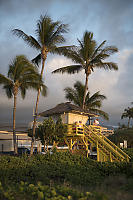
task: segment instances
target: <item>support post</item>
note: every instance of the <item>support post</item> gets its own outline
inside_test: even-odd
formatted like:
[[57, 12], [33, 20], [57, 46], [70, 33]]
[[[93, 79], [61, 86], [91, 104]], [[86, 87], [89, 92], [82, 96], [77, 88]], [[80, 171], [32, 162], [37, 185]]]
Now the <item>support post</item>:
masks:
[[2, 154], [4, 150], [4, 144], [2, 144]]
[[72, 139], [70, 139], [70, 150], [72, 150]]
[[112, 159], [112, 153], [110, 151], [110, 162], [114, 161]]
[[100, 160], [100, 156], [99, 152], [98, 141], [97, 142], [97, 159], [98, 163]]

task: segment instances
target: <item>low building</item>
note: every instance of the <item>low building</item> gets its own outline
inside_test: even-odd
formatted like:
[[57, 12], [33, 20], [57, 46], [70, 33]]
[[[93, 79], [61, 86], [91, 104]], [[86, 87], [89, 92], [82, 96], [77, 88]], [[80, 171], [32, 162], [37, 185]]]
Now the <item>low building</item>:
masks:
[[[0, 152], [7, 152], [12, 151], [14, 150], [13, 143], [13, 132], [11, 131], [7, 131], [3, 130], [3, 132], [1, 129], [0, 134]], [[20, 132], [16, 131], [16, 137], [18, 146], [29, 145], [31, 144], [31, 138], [29, 137], [28, 136], [27, 132], [23, 133], [25, 132]]]

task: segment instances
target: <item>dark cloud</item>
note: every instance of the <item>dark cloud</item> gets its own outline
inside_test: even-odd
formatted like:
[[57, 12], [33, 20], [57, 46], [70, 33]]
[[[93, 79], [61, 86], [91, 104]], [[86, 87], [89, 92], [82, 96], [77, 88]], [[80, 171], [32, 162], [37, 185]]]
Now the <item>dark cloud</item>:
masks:
[[120, 49], [124, 48], [128, 46], [132, 47], [133, 43], [131, 38], [133, 37], [133, 24], [131, 18], [132, 20], [133, 14], [133, 2], [132, 0], [124, 1], [119, 0], [115, 1], [116, 0], [107, 1], [103, 0], [100, 9], [99, 18], [100, 16], [100, 28], [99, 26], [100, 37], [102, 34], [104, 38], [106, 37], [110, 42], [117, 45]]

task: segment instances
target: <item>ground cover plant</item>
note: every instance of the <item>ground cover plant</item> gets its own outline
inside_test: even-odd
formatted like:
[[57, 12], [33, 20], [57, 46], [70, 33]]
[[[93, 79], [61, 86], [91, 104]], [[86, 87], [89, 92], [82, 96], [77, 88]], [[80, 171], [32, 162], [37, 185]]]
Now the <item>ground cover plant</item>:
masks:
[[51, 155], [48, 153], [45, 155], [36, 155], [31, 157], [25, 156], [20, 157], [10, 156], [0, 156], [0, 199], [59, 199], [96, 199], [100, 200], [113, 199], [131, 199], [133, 198], [132, 188], [133, 184], [133, 162], [125, 163], [100, 163], [90, 159], [77, 155], [73, 155], [68, 152], [60, 153], [62, 152], [56, 152]]

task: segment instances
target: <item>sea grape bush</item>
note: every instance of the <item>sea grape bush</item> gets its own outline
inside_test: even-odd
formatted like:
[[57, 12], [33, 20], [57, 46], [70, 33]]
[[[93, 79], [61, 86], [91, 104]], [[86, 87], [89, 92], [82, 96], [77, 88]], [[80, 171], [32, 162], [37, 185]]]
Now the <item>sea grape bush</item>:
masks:
[[[21, 157], [9, 156], [0, 156], [0, 200], [7, 199], [11, 200], [16, 199], [20, 200], [23, 199], [37, 199], [58, 200], [62, 199], [87, 200], [87, 199], [91, 200], [104, 200], [108, 199], [108, 195], [106, 193], [106, 187], [112, 188], [116, 185], [121, 186], [120, 191], [118, 189], [118, 193], [124, 192], [121, 195], [121, 196], [128, 191], [132, 191], [133, 179], [133, 162], [125, 163], [109, 163], [111, 162], [101, 163], [96, 161], [82, 156], [77, 155], [73, 155], [69, 152], [56, 152], [51, 155], [48, 153], [45, 155], [35, 155], [30, 157], [27, 155]], [[103, 184], [103, 193], [99, 193], [100, 189], [97, 193], [92, 192], [98, 187], [102, 187]], [[90, 191], [86, 194], [81, 192], [83, 187], [85, 191]], [[80, 188], [76, 190], [72, 188]]]
[[21, 181], [20, 183], [15, 185], [15, 187], [11, 186], [5, 187], [0, 183], [0, 200], [6, 199], [7, 200], [17, 200], [15, 199], [24, 200], [22, 199], [29, 200], [99, 200], [108, 200], [108, 198], [104, 193], [92, 192], [81, 192], [70, 187], [62, 186], [61, 185], [49, 187], [48, 185], [44, 185], [40, 182], [36, 183], [38, 184], [33, 184]]
[[51, 155], [48, 153], [45, 155], [38, 155], [30, 157], [26, 156], [20, 157], [0, 156], [0, 180], [2, 183], [13, 182], [19, 183], [20, 181], [36, 183], [40, 181], [44, 184], [49, 184], [50, 180], [52, 180], [55, 182], [59, 182], [64, 183], [62, 182], [67, 181], [73, 185], [93, 185], [100, 184], [104, 178], [110, 176], [114, 176], [122, 174], [128, 177], [133, 177], [133, 162], [127, 163], [112, 163], [108, 162], [104, 163], [100, 163], [90, 159], [82, 156], [74, 155], [68, 152], [60, 153], [62, 152], [57, 152]]

